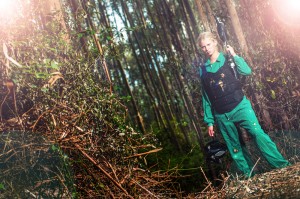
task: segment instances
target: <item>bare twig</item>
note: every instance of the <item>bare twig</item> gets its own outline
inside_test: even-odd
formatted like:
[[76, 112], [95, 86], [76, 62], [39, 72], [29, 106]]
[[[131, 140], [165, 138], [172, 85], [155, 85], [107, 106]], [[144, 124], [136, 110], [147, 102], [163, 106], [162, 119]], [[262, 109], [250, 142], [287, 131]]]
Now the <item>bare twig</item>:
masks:
[[212, 184], [208, 179], [206, 176], [205, 172], [204, 172], [202, 167], [200, 167], [201, 171], [203, 174], [208, 184], [208, 186], [201, 192], [203, 192], [208, 188], [210, 188], [210, 190], [214, 190], [212, 186], [210, 185]]
[[146, 152], [132, 155], [132, 156], [125, 157], [124, 159], [128, 159], [131, 158], [145, 155], [158, 152], [159, 151], [163, 149], [161, 148], [157, 148], [159, 149], [156, 149]]
[[158, 197], [152, 193], [147, 189], [140, 184], [136, 181], [133, 179], [132, 180], [133, 182], [144, 190], [148, 193], [155, 198], [160, 198]]
[[75, 144], [76, 148], [87, 158], [98, 168], [100, 169], [100, 171], [104, 173], [117, 187], [125, 193], [128, 197], [133, 199], [133, 197], [129, 195], [127, 191], [116, 181], [110, 176], [110, 174], [105, 171], [95, 160], [91, 157], [77, 144]]

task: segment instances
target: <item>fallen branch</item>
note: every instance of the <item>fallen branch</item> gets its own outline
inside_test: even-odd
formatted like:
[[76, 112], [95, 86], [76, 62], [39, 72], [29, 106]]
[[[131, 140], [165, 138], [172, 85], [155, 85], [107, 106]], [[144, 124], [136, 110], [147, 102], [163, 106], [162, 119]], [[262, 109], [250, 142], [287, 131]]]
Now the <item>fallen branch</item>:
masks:
[[137, 154], [130, 156], [124, 158], [125, 160], [131, 158], [145, 155], [153, 153], [155, 153], [162, 150], [162, 148], [157, 148], [159, 149], [155, 149], [147, 152]]
[[117, 187], [125, 193], [128, 197], [133, 199], [133, 197], [129, 195], [127, 191], [116, 181], [110, 176], [110, 174], [105, 171], [95, 160], [91, 157], [77, 144], [75, 144], [76, 148], [87, 158], [98, 168], [100, 169], [100, 171], [104, 173]]

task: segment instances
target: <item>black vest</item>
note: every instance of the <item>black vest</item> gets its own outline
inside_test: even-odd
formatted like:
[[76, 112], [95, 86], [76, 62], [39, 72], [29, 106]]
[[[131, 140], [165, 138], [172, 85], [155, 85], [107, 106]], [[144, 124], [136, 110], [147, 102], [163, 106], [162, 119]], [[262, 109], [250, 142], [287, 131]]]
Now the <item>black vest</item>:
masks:
[[212, 105], [212, 109], [221, 114], [232, 111], [242, 100], [244, 96], [240, 80], [235, 77], [234, 72], [227, 60], [226, 60], [223, 66], [215, 73], [211, 73], [206, 71], [206, 67], [202, 65], [202, 75], [201, 77], [204, 89], [207, 94], [210, 101]]

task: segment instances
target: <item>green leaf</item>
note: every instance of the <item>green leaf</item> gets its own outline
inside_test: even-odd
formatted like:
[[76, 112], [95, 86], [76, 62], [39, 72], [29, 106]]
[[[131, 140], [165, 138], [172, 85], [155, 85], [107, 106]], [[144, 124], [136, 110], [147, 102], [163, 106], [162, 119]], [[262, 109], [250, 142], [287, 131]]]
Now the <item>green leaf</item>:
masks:
[[274, 90], [271, 90], [271, 95], [272, 99], [276, 99], [276, 94]]
[[56, 61], [52, 61], [51, 64], [51, 68], [55, 69], [59, 69], [58, 63]]
[[37, 86], [32, 84], [29, 84], [29, 87], [32, 88], [37, 88]]
[[49, 91], [49, 89], [44, 87], [40, 89], [42, 90], [41, 91], [45, 92], [45, 93]]
[[105, 188], [105, 185], [102, 183], [101, 183], [98, 185], [102, 188]]
[[80, 33], [76, 35], [79, 37], [77, 38], [81, 38], [85, 35], [81, 33]]
[[58, 147], [54, 145], [53, 146], [52, 144], [51, 149], [54, 151], [58, 150]]
[[48, 74], [47, 73], [37, 72], [36, 71], [35, 75], [37, 79], [43, 79], [47, 78]]
[[48, 64], [52, 61], [49, 59], [45, 59], [42, 61], [46, 64]]
[[188, 126], [188, 122], [184, 121], [182, 122], [182, 126], [187, 127]]
[[0, 190], [4, 190], [5, 189], [4, 184], [0, 183]]

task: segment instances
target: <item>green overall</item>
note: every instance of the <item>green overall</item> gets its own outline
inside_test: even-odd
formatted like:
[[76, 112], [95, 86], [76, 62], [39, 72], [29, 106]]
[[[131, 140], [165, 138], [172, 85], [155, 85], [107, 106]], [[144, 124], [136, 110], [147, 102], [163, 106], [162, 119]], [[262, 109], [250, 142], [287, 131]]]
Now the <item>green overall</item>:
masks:
[[[250, 101], [244, 96], [241, 102], [232, 110], [223, 114], [219, 114], [214, 110], [207, 95], [203, 89], [203, 95], [202, 97], [204, 113], [204, 120], [208, 126], [212, 126], [216, 122], [223, 137], [227, 145], [229, 151], [233, 159], [237, 165], [240, 170], [247, 176], [251, 173], [251, 167], [246, 160], [247, 156], [240, 143], [239, 138], [238, 131], [235, 125], [238, 125], [243, 128], [252, 136], [263, 155], [266, 159], [273, 167], [277, 168], [281, 168], [290, 164], [280, 153], [277, 148], [275, 144], [270, 138], [262, 129], [254, 112], [251, 105]], [[221, 52], [217, 60], [212, 65], [209, 60], [205, 63], [206, 71], [208, 72], [215, 73], [224, 65], [225, 61], [224, 55]], [[251, 75], [251, 70], [247, 63], [240, 56], [235, 56], [234, 61], [237, 67], [237, 71], [242, 75]], [[200, 71], [200, 75], [202, 76], [202, 71]]]

